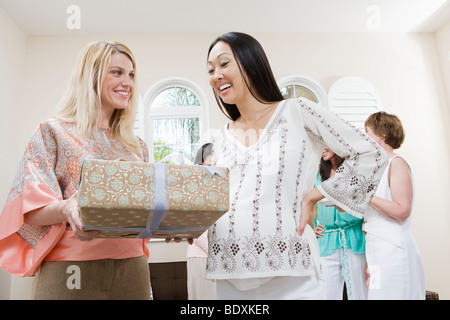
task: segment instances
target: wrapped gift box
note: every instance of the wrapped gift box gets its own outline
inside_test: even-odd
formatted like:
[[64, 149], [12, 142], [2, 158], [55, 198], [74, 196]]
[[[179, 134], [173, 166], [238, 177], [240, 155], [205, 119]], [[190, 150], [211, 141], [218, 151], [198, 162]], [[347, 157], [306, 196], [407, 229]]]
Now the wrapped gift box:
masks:
[[229, 173], [227, 168], [192, 165], [181, 165], [153, 164], [141, 162], [115, 161], [90, 159], [83, 162], [78, 199], [82, 223], [85, 230], [95, 230], [99, 232], [99, 237], [114, 238], [120, 237], [133, 238], [197, 238], [216, 221], [229, 210]]

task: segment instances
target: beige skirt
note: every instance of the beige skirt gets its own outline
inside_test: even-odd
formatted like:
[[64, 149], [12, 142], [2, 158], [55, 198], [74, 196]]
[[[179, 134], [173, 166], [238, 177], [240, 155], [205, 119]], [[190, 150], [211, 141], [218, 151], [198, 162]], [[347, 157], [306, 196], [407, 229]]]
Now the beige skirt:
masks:
[[126, 259], [108, 259], [88, 261], [44, 261], [34, 279], [31, 298], [37, 300], [57, 299], [64, 300], [75, 300], [79, 299], [88, 300], [125, 300], [129, 299], [138, 300], [146, 300], [150, 299], [150, 276], [148, 263], [145, 256]]

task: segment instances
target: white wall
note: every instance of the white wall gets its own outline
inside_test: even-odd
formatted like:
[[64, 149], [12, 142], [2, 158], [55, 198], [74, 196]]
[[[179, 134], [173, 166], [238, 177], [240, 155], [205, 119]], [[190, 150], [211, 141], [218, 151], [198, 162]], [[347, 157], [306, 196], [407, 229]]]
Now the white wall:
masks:
[[[448, 74], [443, 71], [443, 64], [448, 63], [449, 34], [450, 28], [448, 24], [436, 34], [393, 34], [379, 33], [357, 34], [255, 34], [265, 48], [277, 79], [292, 74], [305, 75], [319, 82], [327, 91], [338, 78], [349, 75], [362, 77], [372, 83], [380, 93], [385, 111], [396, 114], [402, 119], [407, 135], [405, 145], [398, 151], [408, 158], [414, 170], [417, 191], [413, 222], [413, 231], [424, 260], [428, 290], [437, 291], [442, 299], [450, 299], [450, 280], [445, 275], [450, 266], [450, 257], [444, 254], [450, 243], [450, 225], [444, 200], [450, 193], [448, 162], [450, 164], [449, 137], [445, 127], [449, 124], [448, 111], [450, 98]], [[12, 173], [30, 135], [39, 122], [52, 112], [67, 83], [76, 57], [83, 46], [92, 40], [101, 39], [122, 41], [132, 49], [137, 59], [141, 94], [158, 81], [164, 78], [177, 76], [190, 79], [202, 89], [209, 99], [211, 127], [216, 128], [223, 124], [226, 120], [217, 107], [207, 80], [206, 67], [206, 54], [210, 43], [218, 35], [210, 34], [187, 35], [176, 34], [171, 35], [87, 36], [32, 36], [26, 38], [26, 54], [22, 61], [14, 52], [7, 51], [16, 61], [16, 65], [25, 60], [24, 83], [21, 95], [23, 100], [15, 103], [19, 117], [12, 123], [5, 123], [8, 129], [1, 127], [0, 142], [12, 150], [2, 164], [8, 176], [0, 182], [0, 199], [5, 199], [12, 179]], [[159, 247], [167, 244], [151, 244], [151, 260], [158, 261], [165, 250]], [[174, 251], [173, 260], [184, 259], [184, 249]], [[0, 66], [7, 65], [8, 58], [0, 55]], [[15, 46], [24, 51], [23, 41]], [[16, 31], [8, 31], [12, 38]], [[10, 137], [17, 137], [13, 143]]]
[[[439, 64], [441, 70], [443, 82], [442, 83], [445, 89], [445, 97], [447, 103], [442, 105], [442, 113], [448, 123], [450, 120], [450, 20], [444, 25], [440, 29], [435, 35], [436, 46]], [[448, 145], [446, 146], [450, 149], [450, 126], [446, 126], [447, 132], [447, 139]]]
[[[10, 188], [10, 184], [14, 176], [18, 158], [18, 143], [17, 134], [20, 123], [19, 113], [22, 108], [20, 101], [23, 89], [24, 69], [26, 45], [26, 37], [22, 32], [4, 11], [0, 6], [0, 41], [2, 49], [0, 51], [0, 96], [2, 100], [0, 104], [0, 111], [2, 115], [0, 118], [0, 144], [3, 151], [1, 160], [2, 170], [0, 184], [0, 207], [3, 207]], [[9, 299], [11, 276], [0, 268], [0, 299]]]

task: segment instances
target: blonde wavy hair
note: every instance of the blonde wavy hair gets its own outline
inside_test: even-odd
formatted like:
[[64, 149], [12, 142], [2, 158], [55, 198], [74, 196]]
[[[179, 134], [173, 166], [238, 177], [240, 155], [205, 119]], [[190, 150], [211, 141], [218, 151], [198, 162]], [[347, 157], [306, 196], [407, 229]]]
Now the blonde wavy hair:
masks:
[[134, 83], [135, 83], [134, 89], [130, 97], [127, 109], [116, 109], [113, 114], [110, 122], [112, 137], [123, 143], [128, 148], [135, 153], [141, 155], [142, 153], [140, 142], [134, 133], [134, 125], [137, 109], [138, 98], [136, 72], [136, 63], [133, 55], [130, 49], [123, 44], [118, 42], [96, 41], [88, 44], [82, 51], [73, 70], [68, 88], [58, 104], [54, 117], [55, 117], [67, 122], [74, 123], [78, 134], [82, 139], [91, 140], [93, 134], [97, 133], [99, 122], [99, 117], [102, 103], [101, 98], [101, 89], [112, 55], [116, 53], [122, 53], [129, 57], [135, 71]]

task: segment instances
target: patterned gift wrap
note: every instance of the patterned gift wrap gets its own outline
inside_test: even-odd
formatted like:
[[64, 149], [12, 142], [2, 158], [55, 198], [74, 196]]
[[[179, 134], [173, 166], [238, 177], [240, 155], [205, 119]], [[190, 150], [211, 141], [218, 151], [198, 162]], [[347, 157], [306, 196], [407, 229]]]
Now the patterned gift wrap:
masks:
[[229, 210], [229, 173], [227, 168], [222, 168], [192, 165], [179, 165], [153, 164], [142, 162], [114, 161], [91, 159], [83, 162], [78, 199], [82, 222], [85, 230], [98, 230], [99, 237], [110, 238], [169, 238], [178, 237], [185, 238], [190, 237], [195, 238], [199, 236]]

